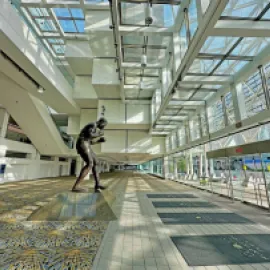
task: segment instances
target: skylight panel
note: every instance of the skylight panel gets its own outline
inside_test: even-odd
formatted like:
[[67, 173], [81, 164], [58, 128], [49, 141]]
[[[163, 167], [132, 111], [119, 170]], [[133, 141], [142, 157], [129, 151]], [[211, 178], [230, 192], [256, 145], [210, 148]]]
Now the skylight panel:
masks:
[[71, 14], [74, 19], [82, 19], [84, 18], [84, 14], [82, 10], [78, 8], [70, 8], [70, 10]]
[[191, 38], [193, 37], [198, 27], [198, 22], [197, 11], [196, 0], [192, 0], [192, 1], [189, 7], [188, 12], [190, 23], [190, 30]]
[[258, 38], [251, 37], [247, 37], [249, 38], [244, 38], [241, 42], [232, 52], [232, 54], [237, 55], [254, 56], [260, 53], [264, 48], [270, 44], [270, 39], [268, 38], [262, 38], [256, 37]]
[[268, 9], [268, 11], [264, 14], [265, 15], [261, 18], [264, 19], [270, 20], [270, 9]]
[[222, 64], [218, 67], [214, 74], [232, 75], [239, 71], [241, 69], [248, 63], [247, 61], [231, 60], [224, 60]]
[[61, 45], [57, 45], [53, 44], [52, 46], [55, 52], [55, 53], [60, 54], [64, 54], [65, 52], [65, 46]]
[[48, 39], [49, 43], [54, 44], [64, 44], [64, 40], [60, 39]]
[[76, 33], [77, 31], [77, 30], [73, 21], [74, 20], [59, 20], [60, 24], [62, 28], [65, 33]]
[[55, 32], [57, 31], [55, 26], [52, 20], [51, 20], [36, 18], [35, 20], [37, 23], [40, 29], [44, 32]]
[[56, 16], [58, 17], [67, 18], [71, 18], [71, 14], [68, 8], [56, 8], [52, 9], [54, 10]]
[[213, 37], [211, 36], [207, 38], [200, 52], [203, 53], [213, 53], [226, 54], [231, 48], [238, 38], [236, 37]]
[[47, 17], [49, 16], [48, 12], [46, 8], [30, 8], [32, 7], [28, 8], [29, 11], [32, 16], [37, 17]]
[[84, 33], [85, 31], [85, 21], [81, 20], [75, 20], [76, 26], [78, 30], [79, 33]]
[[244, 17], [250, 17], [252, 18], [257, 17], [264, 8], [269, 2], [268, 0], [236, 0], [229, 0], [229, 1], [223, 13], [222, 12], [222, 16]]
[[215, 65], [217, 65], [217, 63], [221, 60], [207, 60], [195, 59], [188, 72], [191, 73], [210, 73]]
[[173, 12], [172, 5], [168, 4], [164, 4], [163, 7], [164, 24], [165, 27], [169, 27], [173, 25], [174, 23], [174, 16]]

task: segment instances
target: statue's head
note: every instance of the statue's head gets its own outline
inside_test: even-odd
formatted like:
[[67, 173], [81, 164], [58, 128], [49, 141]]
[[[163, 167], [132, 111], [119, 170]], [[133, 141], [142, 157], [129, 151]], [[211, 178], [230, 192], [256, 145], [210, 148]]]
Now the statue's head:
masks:
[[106, 119], [104, 117], [100, 117], [98, 121], [96, 123], [98, 128], [100, 129], [104, 129], [105, 127], [108, 123]]

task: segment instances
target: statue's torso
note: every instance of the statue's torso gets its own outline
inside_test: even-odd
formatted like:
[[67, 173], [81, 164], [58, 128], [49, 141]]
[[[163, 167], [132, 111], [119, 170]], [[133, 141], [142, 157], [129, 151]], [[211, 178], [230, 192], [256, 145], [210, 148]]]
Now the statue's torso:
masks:
[[96, 133], [96, 124], [94, 123], [90, 123], [84, 127], [81, 131], [79, 135], [79, 139], [82, 139], [91, 141], [93, 139], [92, 134], [95, 133]]

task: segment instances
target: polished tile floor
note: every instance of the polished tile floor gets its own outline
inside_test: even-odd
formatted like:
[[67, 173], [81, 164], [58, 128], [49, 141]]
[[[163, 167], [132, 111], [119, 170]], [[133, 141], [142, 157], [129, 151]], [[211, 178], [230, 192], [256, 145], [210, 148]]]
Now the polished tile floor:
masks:
[[[238, 252], [245, 251], [249, 258], [248, 263], [236, 264], [218, 264], [220, 253], [213, 260], [207, 259], [207, 252], [201, 260], [194, 260], [188, 251], [188, 247], [181, 253], [172, 240], [176, 237], [179, 241], [188, 236], [189, 243], [194, 236], [200, 239], [207, 239], [212, 236], [230, 237], [235, 240], [237, 235], [270, 235], [270, 216], [267, 212], [201, 191], [170, 181], [165, 181], [151, 176], [128, 172], [102, 174], [103, 183], [108, 186], [106, 193], [98, 194], [75, 194], [69, 192], [74, 180], [73, 178], [58, 178], [16, 182], [0, 185], [0, 269], [33, 270], [45, 269], [86, 270], [130, 269], [134, 270], [191, 269], [201, 270], [216, 269], [256, 269], [261, 270], [270, 269], [270, 262], [262, 247], [256, 247], [252, 244], [245, 243], [249, 252], [247, 253], [243, 244], [237, 242], [232, 244]], [[174, 217], [184, 213], [193, 216], [192, 222], [184, 221], [182, 215], [180, 224], [164, 224], [160, 218], [162, 213], [169, 214]], [[210, 218], [212, 213], [226, 214], [226, 222], [213, 223], [210, 219], [206, 224], [201, 220], [196, 224], [196, 218]], [[253, 222], [229, 222], [230, 213], [235, 213]], [[190, 202], [204, 202], [201, 206], [195, 203], [194, 207], [176, 207], [186, 205]], [[162, 202], [166, 207], [154, 207], [155, 202]], [[194, 246], [193, 251], [193, 256], [198, 256], [198, 247]], [[204, 207], [206, 201], [218, 207]], [[226, 254], [223, 255], [223, 262], [229, 261]], [[206, 265], [209, 261], [216, 262], [217, 265]], [[89, 181], [85, 181], [85, 186], [94, 185]], [[147, 194], [158, 194], [151, 197]], [[257, 253], [250, 252], [257, 249]], [[250, 256], [257, 256], [254, 260]]]

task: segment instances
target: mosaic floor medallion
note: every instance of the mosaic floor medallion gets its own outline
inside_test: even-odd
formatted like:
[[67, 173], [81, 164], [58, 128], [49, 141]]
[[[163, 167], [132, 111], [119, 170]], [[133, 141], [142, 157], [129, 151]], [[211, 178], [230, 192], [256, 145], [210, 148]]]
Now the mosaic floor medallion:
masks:
[[203, 201], [195, 201], [197, 202], [191, 201], [155, 201], [151, 203], [153, 204], [153, 206], [157, 208], [210, 208], [219, 207], [211, 203]]
[[164, 193], [166, 194], [147, 194], [147, 197], [150, 198], [165, 198], [163, 199], [170, 198], [198, 198], [192, 194], [185, 193], [179, 194], [168, 194]]
[[250, 220], [243, 217], [234, 213], [158, 213], [158, 215], [161, 219], [164, 224], [224, 224], [228, 223], [237, 224], [244, 224], [255, 223]]
[[219, 235], [197, 236], [190, 236], [172, 237], [172, 240], [186, 261], [190, 266], [209, 266], [222, 265], [245, 264], [270, 263], [270, 234], [262, 235], [242, 234], [244, 235]]

